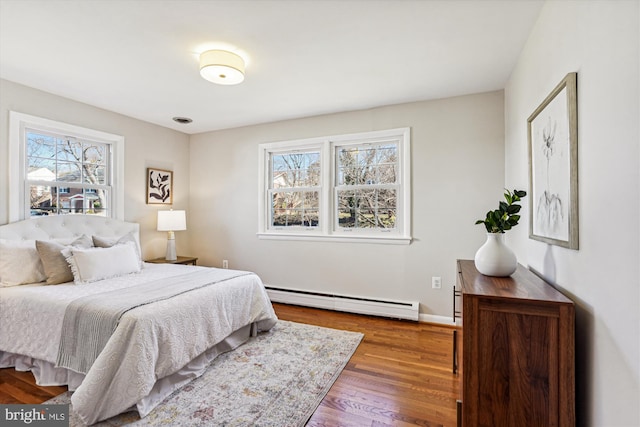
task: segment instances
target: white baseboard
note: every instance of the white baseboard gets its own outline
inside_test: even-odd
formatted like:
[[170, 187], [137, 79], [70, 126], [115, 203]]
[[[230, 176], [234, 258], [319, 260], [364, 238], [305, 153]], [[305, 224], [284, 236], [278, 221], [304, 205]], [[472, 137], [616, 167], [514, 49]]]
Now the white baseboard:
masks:
[[419, 314], [419, 322], [440, 324], [450, 326], [459, 326], [457, 321], [453, 323], [453, 318], [450, 316], [444, 316], [429, 314]]
[[280, 288], [265, 284], [270, 299], [274, 302], [346, 312], [410, 320], [452, 326], [459, 326], [459, 321], [454, 322], [452, 317], [429, 314], [422, 314], [418, 313], [419, 306], [418, 302], [389, 301], [373, 300], [368, 298], [330, 295], [296, 289]]
[[411, 302], [405, 301], [383, 300], [361, 297], [331, 294], [326, 294], [312, 291], [308, 291], [297, 289], [277, 288], [270, 285], [265, 285], [271, 301], [289, 304], [362, 314], [417, 321], [419, 320], [419, 304], [416, 300]]

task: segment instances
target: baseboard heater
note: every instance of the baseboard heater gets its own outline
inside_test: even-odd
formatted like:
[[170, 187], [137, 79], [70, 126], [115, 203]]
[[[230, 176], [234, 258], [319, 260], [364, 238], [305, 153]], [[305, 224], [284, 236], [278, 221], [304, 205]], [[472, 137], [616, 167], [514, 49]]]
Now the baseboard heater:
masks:
[[329, 294], [295, 289], [277, 288], [269, 286], [265, 286], [268, 294], [272, 302], [276, 302], [318, 308], [362, 314], [417, 321], [419, 320], [419, 304], [417, 301], [413, 302], [373, 299], [364, 297], [358, 297], [335, 294]]

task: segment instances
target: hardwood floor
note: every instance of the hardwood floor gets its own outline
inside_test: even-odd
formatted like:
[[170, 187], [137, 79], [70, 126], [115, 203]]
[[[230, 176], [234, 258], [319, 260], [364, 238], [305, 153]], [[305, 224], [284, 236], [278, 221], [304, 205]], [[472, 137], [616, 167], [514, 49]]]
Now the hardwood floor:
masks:
[[[425, 426], [430, 427], [443, 426], [452, 427], [456, 425], [456, 399], [458, 395], [459, 379], [452, 372], [452, 327], [387, 319], [278, 304], [273, 304], [279, 319], [365, 333], [364, 339], [341, 374], [308, 423], [308, 427], [344, 427]], [[31, 373], [17, 372], [13, 369], [0, 369], [0, 403], [40, 403], [65, 391], [67, 387], [40, 387], [35, 385]]]
[[66, 391], [68, 387], [45, 387], [37, 386], [31, 372], [19, 372], [11, 368], [0, 369], [0, 404], [38, 404], [50, 399]]
[[364, 333], [364, 339], [339, 377], [307, 425], [312, 427], [329, 426], [377, 427], [390, 426], [456, 426], [456, 399], [458, 395], [459, 379], [452, 372], [452, 340], [453, 328], [430, 324], [394, 320], [292, 306], [273, 304], [280, 319]]

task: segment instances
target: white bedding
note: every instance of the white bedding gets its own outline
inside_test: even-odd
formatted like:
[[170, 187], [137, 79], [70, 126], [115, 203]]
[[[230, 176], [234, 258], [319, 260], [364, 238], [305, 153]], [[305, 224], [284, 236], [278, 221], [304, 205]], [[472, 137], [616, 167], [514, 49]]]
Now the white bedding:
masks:
[[[256, 321], [260, 330], [269, 330], [277, 319], [262, 283], [255, 273], [235, 278], [232, 283], [222, 283], [185, 293], [168, 300], [160, 301], [133, 309], [123, 316], [117, 329], [72, 397], [74, 408], [85, 422], [89, 424], [120, 413], [136, 405], [141, 416], [145, 416], [161, 399], [145, 400], [158, 380], [173, 374], [236, 331]], [[162, 264], [146, 264], [142, 272], [80, 285], [64, 284], [53, 286], [31, 285], [6, 288], [0, 288], [0, 364], [4, 352], [23, 355], [55, 364], [65, 307], [75, 298], [106, 291], [112, 291], [162, 277], [174, 276], [203, 267]]]

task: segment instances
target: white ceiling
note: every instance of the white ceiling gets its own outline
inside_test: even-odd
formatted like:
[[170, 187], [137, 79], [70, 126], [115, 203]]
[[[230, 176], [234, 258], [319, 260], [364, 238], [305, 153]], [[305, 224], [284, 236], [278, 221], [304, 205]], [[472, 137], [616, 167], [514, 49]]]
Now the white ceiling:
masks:
[[[544, 0], [237, 0], [233, 1], [105, 0], [0, 0], [0, 77], [32, 87], [190, 134], [272, 121], [503, 89], [542, 5]], [[218, 86], [199, 77], [198, 52], [222, 46], [239, 53], [247, 59], [245, 82], [235, 86]], [[181, 125], [171, 121], [175, 115], [193, 118], [192, 124]]]

